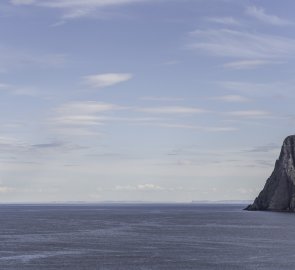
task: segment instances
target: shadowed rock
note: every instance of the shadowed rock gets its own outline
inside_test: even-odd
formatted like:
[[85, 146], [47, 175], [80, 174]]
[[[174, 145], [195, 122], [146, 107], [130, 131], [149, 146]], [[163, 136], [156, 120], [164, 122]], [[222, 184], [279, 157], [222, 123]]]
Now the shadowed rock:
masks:
[[263, 189], [255, 200], [254, 203], [249, 205], [245, 210], [253, 210], [251, 211], [260, 210], [283, 211], [295, 211], [295, 135], [287, 137], [284, 141], [279, 158], [276, 162], [274, 170], [271, 175], [268, 179]]

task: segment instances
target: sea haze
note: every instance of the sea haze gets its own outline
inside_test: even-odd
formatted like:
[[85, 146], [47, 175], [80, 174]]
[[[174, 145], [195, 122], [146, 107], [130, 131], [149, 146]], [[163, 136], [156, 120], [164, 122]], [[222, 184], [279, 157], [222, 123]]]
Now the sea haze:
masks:
[[294, 269], [295, 261], [294, 249], [295, 243], [295, 215], [286, 213], [262, 212], [250, 212], [242, 210], [245, 205], [158, 204], [125, 205], [107, 204], [103, 205], [0, 205], [0, 230], [1, 234], [0, 249], [0, 269], [11, 270], [22, 269], [26, 270], [55, 269], [111, 269], [124, 269], [128, 270], [137, 269], [241, 269]]

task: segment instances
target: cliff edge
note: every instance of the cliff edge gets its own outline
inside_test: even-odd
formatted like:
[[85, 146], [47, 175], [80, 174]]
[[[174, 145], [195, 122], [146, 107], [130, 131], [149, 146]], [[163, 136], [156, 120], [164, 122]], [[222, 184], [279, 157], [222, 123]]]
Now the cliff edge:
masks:
[[271, 175], [268, 179], [263, 189], [255, 200], [254, 203], [249, 205], [245, 210], [255, 211], [256, 210], [284, 211], [295, 211], [295, 135], [287, 137], [284, 141], [281, 150], [279, 158], [276, 162], [274, 170]]

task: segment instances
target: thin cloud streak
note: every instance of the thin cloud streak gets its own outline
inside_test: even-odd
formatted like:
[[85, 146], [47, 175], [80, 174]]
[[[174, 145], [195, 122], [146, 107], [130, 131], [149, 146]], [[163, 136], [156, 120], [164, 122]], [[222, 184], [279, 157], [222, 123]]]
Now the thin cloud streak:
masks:
[[12, 160], [8, 160], [10, 159], [6, 157], [4, 158], [6, 159], [1, 161], [20, 162], [19, 158], [25, 158], [26, 161], [21, 162], [31, 162], [30, 159], [32, 158], [34, 159], [36, 152], [46, 152], [50, 151], [61, 152], [66, 152], [76, 150], [85, 149], [81, 146], [72, 144], [71, 143], [57, 140], [41, 143], [29, 143], [31, 142], [21, 140], [17, 138], [11, 137], [5, 137], [1, 136], [0, 139], [0, 148], [2, 153], [9, 153], [11, 156], [12, 152], [15, 156]]
[[161, 114], [197, 114], [209, 112], [203, 109], [193, 107], [175, 106], [164, 106], [160, 107], [156, 107], [142, 108], [138, 108], [137, 111], [144, 112], [144, 113]]
[[172, 101], [183, 101], [184, 99], [185, 98], [177, 97], [162, 97], [158, 96], [160, 97], [154, 96], [146, 96], [144, 97], [140, 97], [140, 100], [155, 101], [162, 101], [164, 102], [169, 101], [167, 102]]
[[234, 111], [225, 113], [231, 116], [239, 117], [252, 118], [264, 118], [270, 116], [271, 114], [270, 112], [261, 110], [242, 110], [238, 111]]
[[101, 7], [117, 5], [121, 5], [128, 4], [136, 2], [140, 2], [143, 0], [48, 0], [10, 0], [10, 3], [16, 5], [34, 5], [53, 8], [63, 8], [84, 7]]
[[38, 96], [42, 93], [40, 93], [35, 89], [31, 87], [20, 87], [9, 84], [1, 84], [0, 82], [0, 92], [6, 92], [4, 93], [20, 96], [30, 96], [35, 97], [33, 96]]
[[222, 96], [219, 96], [211, 98], [211, 99], [220, 101], [234, 103], [238, 103], [249, 102], [250, 100], [250, 99], [243, 96], [237, 95], [226, 95]]
[[140, 184], [135, 186], [127, 185], [123, 186], [121, 185], [117, 185], [115, 188], [115, 190], [122, 191], [122, 190], [127, 191], [157, 191], [164, 190], [164, 188], [158, 185], [152, 184], [148, 183], [150, 184]]
[[259, 146], [257, 146], [251, 149], [246, 151], [246, 152], [253, 153], [263, 153], [274, 152], [272, 151], [278, 152], [280, 148], [280, 146], [274, 143], [268, 143], [270, 144]]
[[240, 22], [235, 19], [232, 17], [208, 17], [210, 18], [205, 18], [206, 21], [219, 24], [226, 25], [231, 25], [236, 26], [240, 25]]
[[93, 126], [102, 125], [104, 119], [101, 113], [122, 109], [122, 107], [114, 104], [104, 103], [92, 101], [87, 101], [83, 102], [73, 102], [65, 104], [56, 109], [55, 112], [56, 116], [51, 119], [52, 123], [64, 126], [64, 125], [75, 126]]
[[[78, 102], [71, 102], [63, 104], [53, 111], [53, 116], [48, 119], [48, 123], [54, 133], [73, 136], [88, 136], [101, 135], [101, 127], [112, 122], [132, 124], [154, 122], [162, 121], [163, 119], [156, 117], [142, 117], [134, 116], [135, 108], [131, 107], [120, 106], [115, 104], [92, 101], [80, 101]], [[124, 117], [120, 114], [119, 116], [113, 113], [115, 113], [122, 110], [129, 111], [129, 115]], [[108, 115], [110, 112], [112, 115]]]
[[83, 17], [92, 16], [93, 13], [98, 13], [100, 9], [111, 7], [121, 6], [130, 4], [139, 3], [146, 0], [10, 0], [10, 4], [17, 6], [33, 6], [45, 8], [60, 9], [63, 13], [62, 19], [75, 19]]
[[274, 95], [281, 95], [284, 93], [289, 92], [292, 88], [293, 83], [289, 82], [277, 82], [261, 83], [242, 81], [225, 81], [217, 83], [223, 88], [227, 89], [241, 93], [254, 95], [257, 96], [266, 96], [270, 97]]
[[4, 46], [0, 45], [0, 72], [6, 73], [13, 69], [27, 69], [32, 67], [35, 68], [61, 68], [66, 66], [67, 61], [67, 57], [65, 54], [55, 53], [37, 52], [33, 52], [29, 50], [22, 50], [11, 47]]
[[194, 130], [200, 132], [228, 132], [237, 131], [238, 129], [234, 127], [230, 127], [214, 126], [199, 126], [186, 124], [168, 123], [143, 123], [139, 125], [149, 126], [153, 126], [163, 128], [179, 129], [190, 130]]
[[287, 59], [291, 57], [295, 57], [295, 39], [272, 35], [260, 34], [226, 29], [216, 30], [213, 29], [209, 30], [197, 30], [190, 33], [192, 39], [191, 43], [186, 47], [197, 52], [204, 51], [212, 55], [222, 57], [251, 59], [271, 60], [278, 59]]
[[[181, 124], [167, 121], [174, 120], [169, 117], [165, 119], [157, 117], [143, 117], [133, 116], [134, 114], [139, 112], [169, 116], [179, 115], [186, 116], [204, 113], [209, 112], [199, 108], [178, 106], [149, 107], [147, 108], [125, 107], [113, 104], [96, 102], [94, 101], [89, 101], [87, 102], [73, 102], [64, 104], [55, 110], [55, 116], [50, 119], [50, 124], [63, 130], [68, 129], [70, 130], [78, 128], [85, 132], [96, 133], [93, 129], [111, 122], [125, 122], [131, 125], [144, 125], [155, 126], [165, 128], [189, 129], [201, 132], [221, 132], [236, 131], [236, 127], [210, 126], [199, 126], [188, 124]], [[119, 116], [111, 116], [105, 115], [105, 113], [118, 111], [125, 110], [129, 111], [129, 116], [125, 117]]]
[[132, 79], [133, 75], [129, 73], [107, 73], [103, 74], [99, 74], [86, 76], [83, 78], [86, 84], [94, 88], [102, 88], [116, 85], [117, 84], [128, 81], [128, 80]]
[[73, 102], [67, 103], [63, 105], [56, 110], [58, 113], [67, 114], [72, 114], [79, 113], [86, 114], [90, 114], [99, 112], [103, 112], [121, 109], [123, 108], [119, 106], [114, 104], [100, 102], [92, 101], [79, 101], [77, 102]]
[[253, 69], [257, 68], [271, 64], [281, 64], [284, 62], [280, 61], [276, 61], [258, 60], [244, 60], [240, 61], [236, 61], [227, 63], [222, 66], [225, 68], [226, 68], [238, 70], [249, 69]]
[[294, 24], [294, 23], [290, 21], [279, 17], [275, 15], [267, 14], [263, 8], [260, 8], [255, 6], [251, 6], [247, 8], [245, 13], [250, 16], [259, 20], [262, 22], [272, 25], [279, 26], [283, 26], [290, 25]]

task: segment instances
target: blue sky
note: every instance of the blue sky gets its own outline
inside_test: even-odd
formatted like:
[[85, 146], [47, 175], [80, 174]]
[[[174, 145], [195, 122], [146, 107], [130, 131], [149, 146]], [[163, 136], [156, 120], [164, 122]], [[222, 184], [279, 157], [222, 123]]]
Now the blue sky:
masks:
[[292, 133], [295, 122], [294, 95], [295, 22], [293, 12], [295, 5], [293, 1], [284, 1], [284, 6], [279, 1], [199, 0], [70, 0], [7, 0], [0, 3], [0, 30], [1, 34], [0, 53], [0, 133], [0, 202], [31, 201], [98, 201], [111, 200], [128, 201], [137, 200], [152, 201], [237, 200], [254, 199], [270, 174], [284, 138]]

